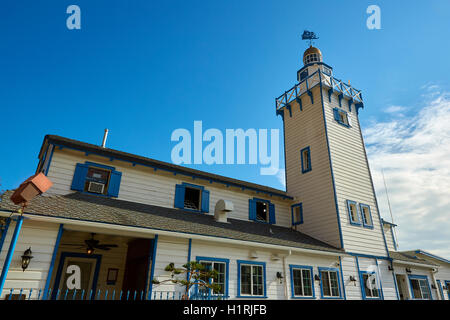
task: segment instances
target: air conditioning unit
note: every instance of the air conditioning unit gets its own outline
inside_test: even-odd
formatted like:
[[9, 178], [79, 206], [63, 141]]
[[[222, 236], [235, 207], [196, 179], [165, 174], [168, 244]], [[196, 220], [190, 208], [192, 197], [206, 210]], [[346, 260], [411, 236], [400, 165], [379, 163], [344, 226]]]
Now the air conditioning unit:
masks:
[[104, 192], [105, 184], [94, 182], [90, 181], [88, 187], [88, 192], [96, 193], [101, 194]]

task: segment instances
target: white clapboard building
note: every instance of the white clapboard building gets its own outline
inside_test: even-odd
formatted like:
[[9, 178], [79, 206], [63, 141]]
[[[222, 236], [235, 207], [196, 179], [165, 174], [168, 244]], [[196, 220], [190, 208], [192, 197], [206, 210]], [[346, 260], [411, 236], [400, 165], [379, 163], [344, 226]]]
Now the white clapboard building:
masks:
[[[303, 66], [297, 73], [297, 84], [276, 99], [276, 114], [281, 116], [283, 123], [286, 178], [286, 191], [213, 174], [54, 135], [45, 136], [38, 158], [37, 172], [43, 172], [54, 184], [48, 191], [32, 200], [21, 214], [9, 198], [13, 191], [5, 191], [0, 202], [0, 235], [1, 299], [175, 299], [186, 298], [183, 286], [165, 282], [172, 275], [164, 269], [172, 262], [177, 268], [190, 261], [196, 261], [216, 270], [219, 276], [214, 281], [221, 287], [213, 292], [192, 287], [189, 298], [230, 299], [418, 299], [449, 300], [450, 285], [450, 261], [420, 250], [401, 252], [397, 250], [393, 224], [381, 219], [359, 121], [359, 113], [364, 105], [360, 91], [334, 77], [332, 67], [324, 63], [319, 49], [310, 46], [304, 53]], [[28, 248], [32, 257], [26, 270], [22, 270], [22, 261]]]

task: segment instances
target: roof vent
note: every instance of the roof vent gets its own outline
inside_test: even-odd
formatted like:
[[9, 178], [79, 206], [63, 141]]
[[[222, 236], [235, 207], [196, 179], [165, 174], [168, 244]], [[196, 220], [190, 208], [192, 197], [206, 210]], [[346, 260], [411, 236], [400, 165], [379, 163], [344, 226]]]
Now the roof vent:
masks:
[[101, 145], [104, 149], [106, 145], [106, 142], [108, 134], [108, 129], [105, 129], [103, 138], [102, 145]]
[[229, 212], [233, 211], [234, 207], [232, 202], [228, 200], [226, 200], [220, 199], [216, 204], [214, 214], [215, 220], [219, 222], [227, 223], [227, 218], [228, 212]]

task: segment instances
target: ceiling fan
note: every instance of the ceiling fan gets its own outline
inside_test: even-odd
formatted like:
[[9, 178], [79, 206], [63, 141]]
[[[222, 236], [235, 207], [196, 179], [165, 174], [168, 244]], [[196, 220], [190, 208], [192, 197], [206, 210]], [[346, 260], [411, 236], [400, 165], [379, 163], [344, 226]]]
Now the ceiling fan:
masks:
[[91, 255], [94, 251], [96, 249], [108, 251], [112, 248], [115, 248], [119, 246], [116, 244], [100, 244], [100, 240], [94, 239], [95, 233], [92, 233], [90, 239], [88, 239], [84, 240], [85, 244], [86, 245], [76, 244], [61, 244], [64, 246], [77, 246], [80, 248], [86, 248], [87, 255]]

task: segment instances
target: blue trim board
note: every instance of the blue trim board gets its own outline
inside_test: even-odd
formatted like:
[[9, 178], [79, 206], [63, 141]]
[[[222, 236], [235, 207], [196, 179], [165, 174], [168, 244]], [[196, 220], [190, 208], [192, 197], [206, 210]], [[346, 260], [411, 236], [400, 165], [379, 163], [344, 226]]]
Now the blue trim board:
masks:
[[[187, 259], [187, 263], [188, 265], [191, 261], [192, 244], [192, 238], [189, 238], [188, 243], [188, 250]], [[188, 281], [190, 276], [190, 272], [187, 272], [186, 277], [186, 281]]]
[[445, 300], [445, 298], [441, 282], [440, 280], [436, 280], [437, 284], [439, 288], [440, 295], [442, 300]]
[[[242, 260], [237, 260], [237, 293], [236, 297], [239, 298], [267, 298], [267, 294], [266, 275], [266, 264], [265, 262], [261, 262]], [[241, 295], [241, 265], [258, 265], [263, 267], [263, 296], [247, 295]]]
[[449, 280], [445, 280], [444, 283], [447, 289], [447, 294], [449, 301], [450, 299], [450, 282]]
[[[349, 219], [349, 221], [351, 225], [360, 226], [362, 225], [360, 211], [359, 207], [357, 204], [357, 202], [350, 200], [346, 200], [347, 208]], [[354, 206], [355, 204], [356, 214], [358, 221], [353, 221], [351, 214], [350, 206], [353, 204]]]
[[14, 231], [8, 251], [6, 256], [4, 262], [1, 275], [0, 278], [0, 293], [2, 292], [10, 266], [11, 262], [21, 229], [23, 222], [24, 218], [21, 214], [16, 221], [16, 223]]
[[[50, 166], [52, 159], [55, 147], [53, 146], [51, 151], [50, 153], [49, 160], [47, 164], [46, 168], [43, 168], [45, 176], [47, 176], [49, 171]], [[45, 162], [45, 157], [44, 160]], [[50, 148], [50, 145], [49, 146]]]
[[222, 297], [228, 298], [229, 296], [229, 264], [230, 260], [229, 259], [221, 258], [210, 257], [200, 256], [196, 256], [196, 261], [198, 262], [202, 261], [213, 262], [218, 262], [225, 263], [225, 285], [224, 296]]
[[342, 260], [340, 255], [339, 257], [339, 266], [341, 278], [342, 283], [342, 287], [344, 298], [344, 300], [346, 300], [346, 296], [345, 283], [343, 275], [342, 264]]
[[151, 300], [151, 296], [153, 287], [153, 282], [154, 274], [156, 259], [157, 248], [158, 240], [158, 235], [155, 235], [153, 241], [153, 247], [152, 260], [150, 274], [150, 281], [148, 293], [148, 300]]
[[181, 166], [180, 170], [163, 168], [157, 167], [153, 165], [146, 164], [128, 160], [117, 157], [107, 156], [101, 153], [91, 151], [87, 152], [80, 148], [71, 147], [56, 143], [51, 142], [55, 147], [57, 146], [61, 150], [65, 148], [78, 151], [83, 152], [90, 154], [95, 154], [107, 158], [111, 161], [116, 159], [121, 161], [130, 163], [134, 166], [139, 164], [143, 166], [153, 168], [155, 171], [158, 170], [170, 172], [176, 174], [181, 174], [191, 178], [196, 179], [196, 178], [205, 180], [209, 182], [215, 181], [214, 182], [236, 187], [250, 190], [270, 195], [271, 196], [276, 196], [280, 197], [284, 199], [288, 199], [293, 200], [293, 197], [291, 196], [263, 190], [256, 188], [241, 185], [236, 183], [230, 182], [226, 182], [219, 179], [215, 179], [210, 177], [203, 177], [199, 175], [194, 174], [190, 174], [180, 171], [184, 168]]
[[398, 291], [397, 280], [396, 275], [394, 271], [392, 271], [392, 272], [394, 283], [395, 288], [396, 292], [397, 300], [400, 300], [399, 289]]
[[[318, 270], [320, 279], [321, 299], [342, 299], [341, 282], [339, 269], [337, 268], [322, 267], [318, 267]], [[323, 293], [322, 276], [322, 271], [332, 271], [337, 273], [337, 277], [338, 285], [339, 296], [337, 297], [332, 296], [328, 297], [325, 297]]]
[[327, 148], [329, 161], [332, 180], [336, 212], [340, 238], [340, 244], [342, 249], [344, 249], [344, 246], [342, 230], [339, 211], [337, 196], [336, 189], [335, 180], [333, 171], [333, 167], [331, 157], [330, 149], [326, 119], [324, 103], [323, 94], [323, 90], [321, 78], [321, 73], [319, 68], [319, 74], [320, 92], [322, 108], [323, 117], [325, 133], [326, 140], [327, 144]]
[[11, 220], [12, 219], [8, 218], [6, 220], [5, 226], [3, 227], [2, 234], [0, 238], [0, 251], [1, 253], [2, 249], [6, 236], [6, 235], [8, 231]]
[[431, 288], [428, 279], [428, 277], [423, 275], [414, 275], [408, 274], [408, 277], [411, 295], [412, 295], [412, 299], [419, 300], [427, 300], [429, 299], [424, 299], [416, 298], [414, 297], [414, 293], [411, 280], [426, 280], [429, 292], [430, 297], [429, 301], [430, 300], [433, 300]]
[[[296, 203], [298, 204], [291, 205], [291, 219], [293, 227], [295, 225], [303, 224], [303, 208], [302, 203]], [[300, 221], [296, 222], [295, 223], [294, 214], [294, 210], [296, 207], [300, 207]]]
[[[290, 263], [289, 268], [290, 272], [291, 292], [291, 298], [294, 299], [315, 299], [314, 278], [313, 266], [299, 265], [291, 265]], [[312, 292], [312, 296], [295, 296], [294, 293], [294, 283], [293, 270], [295, 269], [301, 269], [305, 270], [305, 269], [310, 271], [311, 279]]]
[[433, 258], [437, 260], [439, 260], [443, 262], [448, 263], [450, 264], [450, 260], [448, 260], [444, 258], [440, 257], [425, 251], [421, 250], [416, 250], [415, 253], [418, 254], [422, 254], [429, 257]]
[[[367, 228], [372, 229], [374, 228], [373, 223], [373, 221], [370, 206], [362, 203], [359, 204], [360, 209], [361, 219], [364, 227]], [[364, 212], [363, 208], [367, 208], [369, 212], [369, 216], [371, 224], [367, 223], [365, 223], [364, 218]], [[382, 230], [383, 232], [384, 234], [384, 230]]]
[[63, 224], [60, 224], [59, 228], [54, 247], [51, 261], [49, 269], [47, 274], [47, 278], [43, 293], [43, 299], [48, 299], [48, 292], [54, 267], [58, 250], [60, 242], [63, 232]]
[[102, 255], [97, 254], [93, 254], [89, 255], [84, 253], [68, 252], [62, 252], [60, 258], [57, 273], [55, 279], [54, 287], [52, 293], [52, 300], [56, 300], [60, 282], [65, 261], [66, 258], [72, 258], [74, 257], [79, 258], [96, 259], [96, 264], [93, 278], [91, 292], [95, 293], [92, 295], [91, 300], [95, 300], [95, 295], [100, 268]]

